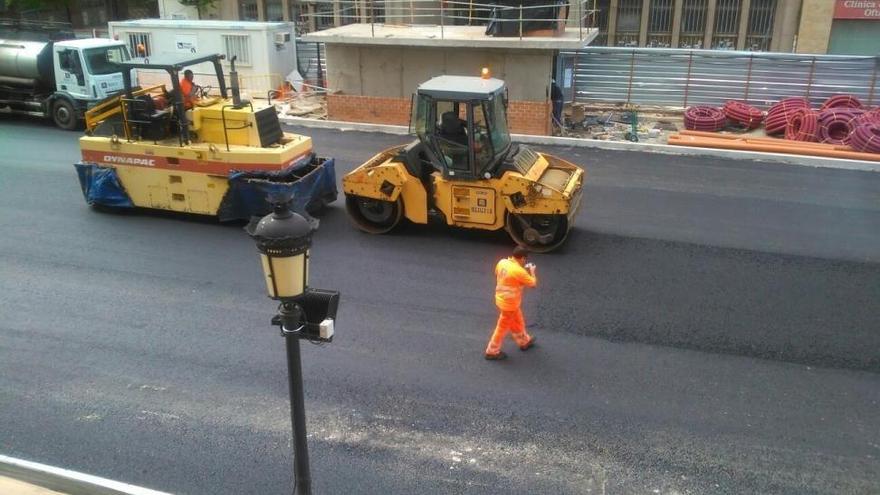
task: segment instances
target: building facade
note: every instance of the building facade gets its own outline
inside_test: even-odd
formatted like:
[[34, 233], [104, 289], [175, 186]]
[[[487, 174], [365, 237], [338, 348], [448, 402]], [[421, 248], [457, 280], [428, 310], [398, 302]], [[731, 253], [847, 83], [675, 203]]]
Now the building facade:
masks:
[[880, 54], [880, 0], [593, 0], [593, 14], [589, 22], [601, 31], [593, 46], [686, 48], [701, 49], [762, 51], [832, 54]]
[[52, 3], [53, 7], [47, 7], [39, 9], [25, 8], [12, 1], [10, 4], [0, 0], [0, 18], [9, 18], [39, 21], [60, 22], [71, 24], [78, 36], [106, 35], [109, 21], [142, 18], [155, 17], [159, 15], [158, 6], [156, 0], [135, 0], [131, 1], [115, 0], [72, 0], [64, 4], [58, 2]]
[[[586, 26], [599, 28], [599, 34], [592, 46], [650, 47], [787, 52], [828, 54], [880, 54], [880, 0], [584, 0], [579, 4], [573, 0], [569, 15], [569, 26], [576, 25], [579, 10], [584, 12]], [[391, 0], [320, 0], [316, 1], [282, 0], [218, 0], [210, 12], [198, 13], [191, 7], [184, 8], [187, 18], [274, 21], [296, 21], [300, 32], [310, 32], [357, 22], [381, 22], [415, 24], [437, 23], [433, 17], [423, 13], [445, 2], [421, 0], [414, 6]], [[159, 0], [159, 11], [171, 12], [167, 5], [177, 4], [176, 0]], [[400, 9], [418, 12], [412, 19]], [[161, 12], [161, 17], [174, 18]]]

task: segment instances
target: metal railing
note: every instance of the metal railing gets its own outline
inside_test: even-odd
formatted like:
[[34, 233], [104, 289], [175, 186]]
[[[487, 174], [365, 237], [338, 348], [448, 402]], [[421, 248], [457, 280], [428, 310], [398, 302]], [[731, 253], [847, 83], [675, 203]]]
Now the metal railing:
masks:
[[880, 103], [878, 76], [880, 57], [817, 55], [731, 51], [598, 47], [574, 51], [563, 51], [560, 55], [560, 75], [568, 101], [582, 103], [621, 103], [682, 108], [694, 105], [721, 105], [728, 99], [740, 99], [759, 106], [767, 106], [785, 97], [804, 96], [817, 105], [833, 94], [853, 94], [869, 106]]
[[[521, 37], [530, 30], [528, 26], [539, 22], [548, 26], [559, 21], [565, 27], [571, 18], [578, 24], [579, 40], [590, 34], [589, 29], [598, 10], [594, 8], [596, 0], [549, 0], [539, 5], [505, 5], [467, 0], [444, 0], [440, 2], [433, 0], [339, 0], [331, 10], [324, 10], [302, 15], [306, 19], [313, 18], [316, 24], [326, 25], [331, 23], [341, 25], [356, 23], [370, 24], [374, 37], [376, 27], [383, 25], [406, 26], [439, 26], [441, 39], [445, 36], [444, 28], [454, 26], [480, 26], [516, 24], [515, 28], [505, 30], [517, 32]], [[574, 15], [556, 16], [548, 16], [547, 12], [560, 12], [564, 8], [571, 8]]]

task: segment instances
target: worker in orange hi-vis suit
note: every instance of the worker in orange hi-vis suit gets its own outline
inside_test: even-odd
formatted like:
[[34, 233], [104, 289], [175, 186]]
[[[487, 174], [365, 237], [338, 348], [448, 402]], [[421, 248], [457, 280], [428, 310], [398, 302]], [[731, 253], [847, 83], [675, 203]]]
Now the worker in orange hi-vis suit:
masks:
[[193, 83], [194, 76], [192, 70], [184, 70], [184, 78], [180, 80], [180, 87], [185, 109], [191, 109], [193, 106], [193, 102], [198, 98], [197, 91], [198, 86]]
[[485, 359], [490, 360], [504, 360], [507, 356], [501, 349], [504, 338], [509, 333], [522, 351], [526, 351], [534, 345], [535, 339], [526, 332], [524, 319], [521, 310], [521, 301], [523, 287], [535, 288], [537, 284], [534, 265], [527, 262], [528, 251], [518, 245], [513, 252], [513, 256], [499, 261], [495, 269], [496, 281], [495, 302], [500, 312], [498, 322], [485, 351]]

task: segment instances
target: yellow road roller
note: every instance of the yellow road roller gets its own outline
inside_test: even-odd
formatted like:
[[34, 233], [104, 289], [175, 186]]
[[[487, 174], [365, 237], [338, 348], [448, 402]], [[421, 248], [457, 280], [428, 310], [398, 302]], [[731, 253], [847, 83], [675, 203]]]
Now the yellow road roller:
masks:
[[[134, 207], [156, 209], [218, 217], [222, 221], [264, 215], [271, 210], [270, 197], [293, 198], [291, 207], [302, 213], [314, 213], [336, 198], [337, 193], [333, 159], [315, 156], [310, 137], [283, 132], [274, 105], [257, 105], [240, 97], [233, 57], [231, 68], [231, 88], [227, 88], [221, 64], [222, 54], [201, 56], [162, 56], [102, 63], [111, 64], [123, 74], [124, 92], [100, 103], [86, 112], [86, 135], [80, 139], [81, 161], [75, 165], [86, 202], [91, 205], [115, 208]], [[212, 66], [218, 88], [200, 87], [178, 80], [185, 67]], [[132, 83], [134, 70], [169, 75], [169, 86], [135, 87]], [[198, 95], [182, 93], [191, 87]]]
[[571, 228], [581, 202], [584, 170], [570, 162], [511, 142], [506, 118], [507, 94], [504, 81], [489, 77], [472, 77], [443, 75], [420, 84], [415, 95], [411, 125], [419, 139], [409, 144], [388, 149], [376, 155], [342, 178], [347, 212], [355, 225], [367, 233], [380, 234], [392, 231], [404, 218], [416, 224], [427, 224], [433, 217], [449, 226], [493, 231], [504, 228], [515, 242], [535, 252], [551, 251], [562, 244]]

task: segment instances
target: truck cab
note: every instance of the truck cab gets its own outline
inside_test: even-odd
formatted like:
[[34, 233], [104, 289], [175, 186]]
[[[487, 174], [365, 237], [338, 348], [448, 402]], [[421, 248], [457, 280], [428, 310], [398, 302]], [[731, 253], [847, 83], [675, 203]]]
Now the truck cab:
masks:
[[[26, 26], [15, 29], [4, 25], [0, 35], [0, 108], [8, 108], [11, 112], [50, 117], [57, 126], [66, 129], [75, 129], [88, 108], [123, 89], [123, 79], [117, 64], [127, 62], [130, 58], [126, 44], [120, 41], [104, 39], [59, 40], [52, 33], [36, 33], [24, 30]], [[44, 36], [42, 41], [37, 40], [37, 34]]]
[[56, 124], [63, 128], [74, 128], [85, 111], [96, 103], [123, 90], [123, 78], [117, 64], [130, 60], [127, 46], [122, 42], [104, 39], [84, 39], [56, 42], [53, 47], [54, 74], [56, 95], [51, 106], [51, 115]]

